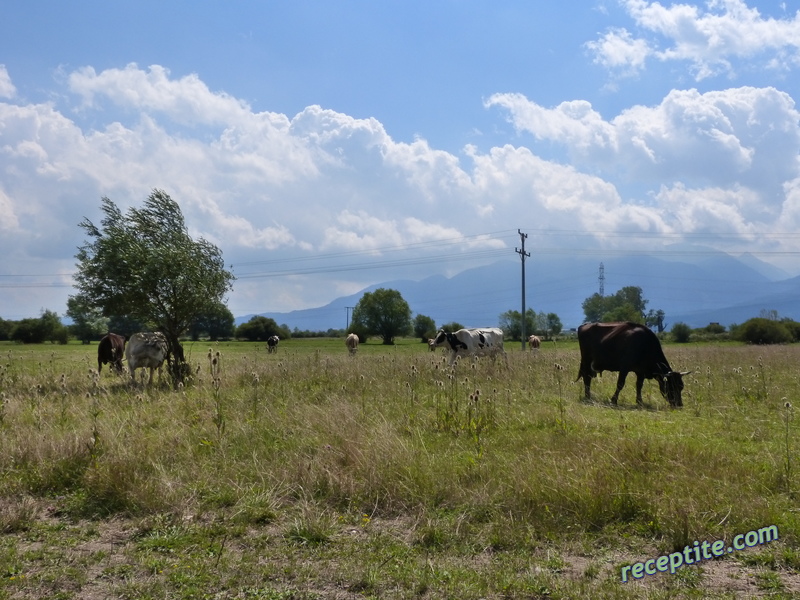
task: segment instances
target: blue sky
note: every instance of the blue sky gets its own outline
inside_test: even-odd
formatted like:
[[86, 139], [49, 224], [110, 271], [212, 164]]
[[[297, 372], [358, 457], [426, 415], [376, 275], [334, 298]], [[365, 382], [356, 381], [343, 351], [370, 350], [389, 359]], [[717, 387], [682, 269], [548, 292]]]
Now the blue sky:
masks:
[[514, 254], [519, 228], [529, 232], [529, 249], [541, 252], [665, 252], [671, 244], [689, 242], [737, 254], [748, 252], [798, 275], [800, 243], [800, 121], [797, 108], [800, 56], [800, 2], [720, 0], [678, 4], [638, 0], [587, 2], [102, 2], [31, 1], [0, 6], [0, 318], [19, 319], [46, 309], [64, 313], [83, 217], [100, 221], [100, 197], [107, 196], [123, 208], [140, 204], [153, 188], [165, 189], [181, 206], [192, 234], [216, 242], [239, 278], [227, 302], [235, 315], [313, 307], [380, 281], [445, 274]]

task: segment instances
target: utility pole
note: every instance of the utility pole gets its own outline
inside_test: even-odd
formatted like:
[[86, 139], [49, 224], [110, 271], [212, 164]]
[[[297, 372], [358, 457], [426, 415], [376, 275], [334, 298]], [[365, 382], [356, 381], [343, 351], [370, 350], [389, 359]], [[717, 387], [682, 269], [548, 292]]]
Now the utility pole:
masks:
[[522, 289], [521, 296], [521, 302], [522, 306], [521, 315], [521, 336], [522, 350], [525, 350], [526, 341], [525, 320], [526, 322], [525, 276], [525, 263], [526, 257], [530, 257], [530, 253], [525, 251], [525, 239], [527, 239], [528, 235], [523, 233], [518, 229], [521, 240], [521, 249], [514, 249], [521, 256], [521, 285]]
[[356, 307], [349, 306], [345, 306], [346, 312], [346, 325], [345, 332], [349, 329], [350, 313], [350, 311], [354, 309]]

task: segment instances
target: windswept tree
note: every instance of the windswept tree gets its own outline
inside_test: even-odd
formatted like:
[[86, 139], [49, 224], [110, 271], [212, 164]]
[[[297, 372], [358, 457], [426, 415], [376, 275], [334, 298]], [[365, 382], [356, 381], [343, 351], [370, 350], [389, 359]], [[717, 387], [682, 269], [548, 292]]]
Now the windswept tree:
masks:
[[362, 327], [368, 334], [381, 336], [384, 344], [393, 344], [396, 336], [408, 335], [412, 332], [411, 309], [398, 290], [380, 288], [372, 292], [365, 293], [354, 308], [352, 321], [355, 328]]
[[179, 205], [163, 190], [154, 190], [147, 198], [142, 208], [130, 208], [125, 214], [107, 197], [102, 198], [101, 207], [104, 216], [99, 227], [86, 218], [79, 224], [90, 238], [78, 250], [76, 257], [78, 261], [75, 278], [79, 301], [101, 310], [104, 316], [126, 315], [164, 333], [170, 344], [170, 370], [175, 382], [182, 381], [190, 371], [185, 361], [179, 337], [187, 331], [197, 316], [210, 313], [218, 307], [226, 293], [232, 289], [233, 274], [226, 270], [220, 249], [204, 239], [193, 240], [189, 235]]

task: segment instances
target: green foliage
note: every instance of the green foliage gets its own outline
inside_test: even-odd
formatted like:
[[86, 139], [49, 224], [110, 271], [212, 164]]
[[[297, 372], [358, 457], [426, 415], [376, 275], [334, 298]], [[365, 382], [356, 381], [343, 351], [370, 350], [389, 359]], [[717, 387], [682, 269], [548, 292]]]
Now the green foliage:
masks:
[[[516, 310], [509, 310], [499, 315], [499, 326], [503, 331], [505, 340], [520, 340], [521, 336], [522, 322], [521, 312]], [[525, 330], [527, 336], [537, 332], [537, 315], [533, 308], [527, 308], [525, 315]]]
[[380, 288], [372, 292], [365, 293], [354, 308], [352, 321], [354, 328], [362, 328], [367, 334], [380, 336], [384, 344], [393, 344], [395, 337], [411, 334], [412, 330], [410, 307], [398, 291], [384, 288]]
[[278, 325], [274, 319], [262, 316], [254, 316], [250, 320], [236, 328], [236, 337], [239, 339], [245, 339], [249, 341], [265, 341], [273, 335], [277, 335], [282, 339], [287, 339], [291, 337], [291, 333], [287, 327]]
[[556, 313], [547, 313], [544, 318], [545, 326], [544, 332], [547, 337], [558, 335], [563, 329], [563, 325], [559, 317]]
[[102, 315], [102, 311], [95, 307], [88, 305], [82, 297], [70, 296], [67, 301], [67, 307], [66, 316], [72, 319], [73, 323], [71, 330], [74, 337], [82, 341], [87, 343], [91, 340], [99, 340], [105, 333], [109, 331], [108, 324], [108, 319]]
[[755, 344], [779, 344], [788, 343], [794, 341], [793, 335], [786, 323], [766, 318], [758, 317], [749, 320], [737, 327], [735, 335], [737, 340]]
[[[190, 337], [194, 341], [198, 340], [201, 336], [206, 336], [212, 341], [217, 341], [221, 339], [229, 339], [235, 335], [235, 318], [229, 309], [222, 303], [218, 303], [217, 305], [206, 312], [197, 315], [190, 325], [189, 332]], [[288, 329], [282, 327], [284, 335], [279, 336], [283, 339], [288, 337]]]
[[433, 318], [421, 314], [417, 314], [413, 323], [413, 331], [415, 336], [419, 338], [422, 342], [426, 342], [430, 338], [434, 337], [437, 331], [435, 321]]
[[702, 329], [705, 333], [717, 335], [722, 334], [726, 332], [726, 328], [722, 325], [718, 323], [711, 323]]
[[688, 343], [692, 332], [691, 328], [687, 324], [680, 322], [674, 324], [671, 330], [671, 333], [675, 342], [680, 343]]
[[47, 341], [54, 343], [66, 344], [68, 340], [68, 330], [61, 322], [56, 313], [48, 310], [44, 310], [38, 319], [30, 318], [14, 322], [9, 333], [9, 339], [19, 343], [43, 343]]
[[13, 322], [0, 318], [0, 341], [9, 340]]
[[[525, 333], [526, 337], [532, 334], [548, 337], [559, 334], [563, 328], [563, 324], [556, 313], [547, 313], [541, 312], [537, 313], [534, 309], [530, 308], [526, 310], [525, 323]], [[521, 325], [522, 321], [520, 311], [510, 310], [501, 314], [499, 318], [499, 326], [503, 330], [505, 339], [510, 340], [520, 340], [521, 334]]]
[[[629, 286], [621, 288], [616, 294], [610, 296], [602, 296], [597, 293], [586, 299], [582, 304], [583, 311], [587, 322], [604, 322], [629, 321], [644, 324], [646, 320], [645, 312], [648, 301], [644, 299], [642, 289], [636, 286]], [[663, 319], [663, 312], [661, 318]]]
[[464, 326], [457, 322], [450, 322], [441, 326], [440, 329], [448, 333], [452, 333], [464, 328]]

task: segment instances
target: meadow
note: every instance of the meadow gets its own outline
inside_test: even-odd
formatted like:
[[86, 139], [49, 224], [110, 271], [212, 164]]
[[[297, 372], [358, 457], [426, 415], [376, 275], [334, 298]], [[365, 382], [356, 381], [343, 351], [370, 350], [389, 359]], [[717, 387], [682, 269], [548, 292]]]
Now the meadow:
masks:
[[[106, 370], [97, 376], [96, 345], [0, 345], [0, 598], [208, 598], [231, 599], [395, 598], [800, 598], [800, 477], [798, 345], [667, 344], [664, 349], [673, 369], [687, 370], [683, 409], [671, 409], [651, 380], [644, 385], [644, 407], [635, 406], [634, 376], [630, 376], [617, 408], [609, 403], [617, 375], [607, 373], [593, 383], [593, 401], [583, 401], [583, 384], [575, 382], [580, 354], [575, 341], [544, 343], [535, 355], [508, 343], [509, 365], [484, 359], [447, 368], [444, 355], [410, 339], [391, 347], [372, 340], [349, 357], [342, 340], [283, 340], [276, 355], [256, 343], [185, 343], [194, 381], [175, 391], [165, 381], [146, 389]], [[621, 568], [706, 541], [724, 540], [771, 525], [779, 528], [779, 540], [623, 584]]]

